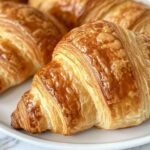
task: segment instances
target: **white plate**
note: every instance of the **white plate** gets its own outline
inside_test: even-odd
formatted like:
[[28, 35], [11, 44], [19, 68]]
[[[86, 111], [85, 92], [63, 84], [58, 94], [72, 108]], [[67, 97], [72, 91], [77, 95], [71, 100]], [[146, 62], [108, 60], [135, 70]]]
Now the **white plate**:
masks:
[[[17, 131], [11, 128], [10, 123], [10, 117], [12, 112], [16, 107], [17, 103], [19, 100], [22, 94], [30, 87], [31, 83], [31, 79], [30, 79], [23, 84], [9, 90], [0, 96], [0, 131], [4, 132], [9, 135], [21, 140], [27, 142], [41, 146], [56, 149], [75, 150], [81, 149], [84, 150], [90, 150], [90, 149], [94, 150], [107, 149], [120, 149], [129, 148], [145, 144], [150, 143], [150, 120], [144, 123], [139, 126], [131, 128], [109, 131], [96, 129], [94, 128], [82, 133], [77, 134], [72, 136], [64, 136], [50, 133], [50, 132], [34, 135], [28, 134], [22, 131]], [[150, 0], [140, 0], [149, 4], [150, 4]]]

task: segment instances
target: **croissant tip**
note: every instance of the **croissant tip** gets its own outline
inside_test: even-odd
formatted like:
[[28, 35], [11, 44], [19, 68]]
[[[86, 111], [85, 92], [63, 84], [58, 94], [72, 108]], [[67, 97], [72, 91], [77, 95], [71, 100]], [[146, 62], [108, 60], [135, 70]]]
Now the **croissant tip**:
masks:
[[17, 117], [16, 112], [13, 112], [11, 116], [11, 126], [16, 129], [20, 129], [20, 127]]

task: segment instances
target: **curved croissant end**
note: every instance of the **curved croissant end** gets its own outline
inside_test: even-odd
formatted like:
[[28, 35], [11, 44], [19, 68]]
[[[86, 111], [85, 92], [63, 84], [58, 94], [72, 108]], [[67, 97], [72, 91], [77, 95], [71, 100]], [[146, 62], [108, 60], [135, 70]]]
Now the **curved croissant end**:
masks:
[[[38, 72], [34, 77], [31, 90], [27, 93], [25, 93], [18, 105], [16, 110], [12, 117], [12, 126], [15, 128], [22, 128], [27, 131], [37, 133], [43, 131], [50, 130], [53, 132], [68, 135], [96, 126], [100, 128], [111, 129], [123, 128], [138, 125], [150, 117], [150, 100], [149, 102], [150, 95], [149, 91], [150, 87], [149, 81], [150, 75], [149, 69], [150, 63], [149, 59], [150, 57], [150, 37], [140, 34], [136, 34], [121, 28], [111, 23], [105, 21], [93, 22], [95, 23], [86, 24], [69, 32], [59, 43], [54, 50], [52, 61]], [[40, 118], [38, 121], [35, 111], [37, 106], [40, 108], [38, 112], [40, 114]], [[32, 118], [35, 122], [36, 126], [32, 128]], [[30, 101], [31, 105], [27, 105], [24, 107], [26, 101]], [[44, 125], [40, 122], [45, 122], [45, 127]]]
[[32, 99], [32, 95], [28, 92], [26, 92], [22, 98], [23, 100], [19, 102], [16, 112], [15, 111], [12, 115], [12, 123], [11, 123], [14, 128], [19, 129], [23, 128], [27, 131], [33, 133], [41, 132], [48, 128], [47, 127], [46, 119], [43, 117], [42, 116], [40, 105], [40, 103], [36, 103], [36, 104], [31, 101]]
[[12, 3], [10, 2], [4, 2], [0, 4], [0, 61], [0, 93], [10, 87], [18, 84], [22, 82], [35, 73], [42, 66], [50, 61], [53, 50], [55, 46], [65, 32], [65, 28], [54, 18], [49, 16], [49, 17], [45, 15], [39, 11], [26, 5]]

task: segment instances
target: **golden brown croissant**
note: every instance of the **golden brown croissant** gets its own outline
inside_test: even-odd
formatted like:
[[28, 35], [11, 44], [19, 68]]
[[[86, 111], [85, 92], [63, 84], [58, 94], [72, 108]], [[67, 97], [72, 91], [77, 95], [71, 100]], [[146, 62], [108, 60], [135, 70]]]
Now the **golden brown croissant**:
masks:
[[85, 23], [94, 21], [102, 19], [105, 20], [115, 23], [131, 30], [143, 33], [147, 33], [150, 34], [150, 7], [147, 6], [141, 3], [133, 1], [134, 0], [43, 0], [30, 0], [29, 3], [33, 6], [45, 12], [50, 12], [60, 20], [62, 19], [65, 24], [70, 27], [74, 27]]
[[111, 129], [123, 128], [138, 125], [150, 117], [150, 69], [150, 37], [143, 34], [139, 34], [128, 31], [108, 22], [102, 21], [86, 24], [69, 32], [59, 43], [54, 50], [52, 61], [38, 72], [34, 77], [31, 89], [24, 94], [15, 111], [12, 115], [12, 126], [17, 129], [23, 129], [29, 132], [34, 133], [50, 130], [53, 132], [68, 135], [96, 126], [100, 128]]
[[20, 83], [36, 72], [42, 66], [50, 61], [53, 49], [64, 33], [65, 31], [64, 27], [54, 18], [49, 16], [49, 17], [45, 15], [39, 11], [35, 9], [25, 5], [8, 2], [0, 3], [0, 93], [10, 87]]

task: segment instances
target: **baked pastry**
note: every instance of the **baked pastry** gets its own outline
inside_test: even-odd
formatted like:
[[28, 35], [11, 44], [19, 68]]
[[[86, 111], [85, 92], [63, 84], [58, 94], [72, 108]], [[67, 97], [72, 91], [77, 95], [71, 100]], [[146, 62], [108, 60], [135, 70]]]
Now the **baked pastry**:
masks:
[[53, 15], [57, 18], [65, 25], [70, 29], [79, 25], [79, 19], [82, 15], [84, 13], [89, 11], [97, 4], [101, 3], [101, 1], [99, 0], [91, 0], [93, 1], [87, 0], [29, 0], [29, 5], [30, 5], [41, 10], [42, 11], [49, 14], [49, 13]]
[[115, 23], [131, 30], [143, 33], [147, 33], [150, 34], [150, 7], [138, 2], [136, 2], [132, 0], [52, 0], [29, 0], [30, 5], [40, 9], [41, 11], [46, 12], [52, 14], [60, 20], [66, 25], [70, 28], [71, 28], [90, 22], [103, 19]]
[[11, 2], [4, 2], [0, 4], [0, 93], [12, 86], [19, 84], [25, 80], [32, 75], [44, 65], [48, 63], [51, 59], [51, 56], [53, 49], [62, 36], [65, 32], [65, 28], [54, 18], [51, 16], [48, 17], [41, 12], [37, 10], [26, 5], [19, 4]]
[[53, 132], [68, 135], [96, 126], [97, 128], [112, 129], [123, 128], [138, 125], [150, 117], [150, 103], [149, 99], [150, 95], [150, 86], [149, 82], [150, 74], [149, 70], [150, 62], [150, 37], [143, 34], [134, 33], [126, 30], [112, 23], [104, 21], [99, 21], [92, 23], [86, 24], [71, 31], [59, 42], [54, 51], [52, 61], [38, 72], [34, 77], [31, 89], [24, 94], [12, 116], [11, 124], [13, 128], [25, 130], [32, 133], [37, 133], [49, 130]]

